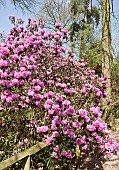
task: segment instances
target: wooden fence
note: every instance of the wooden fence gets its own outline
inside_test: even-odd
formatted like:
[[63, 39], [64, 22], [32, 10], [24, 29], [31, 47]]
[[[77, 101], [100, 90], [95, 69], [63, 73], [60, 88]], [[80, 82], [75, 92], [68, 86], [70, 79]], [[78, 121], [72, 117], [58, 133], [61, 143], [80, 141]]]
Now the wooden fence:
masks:
[[31, 156], [36, 153], [39, 152], [39, 151], [47, 146], [45, 141], [41, 142], [40, 142], [28, 149], [27, 149], [24, 151], [20, 153], [18, 153], [11, 157], [1, 162], [0, 163], [0, 170], [6, 170], [4, 169], [8, 168], [17, 162], [21, 160], [25, 160], [24, 166], [23, 169], [26, 170], [30, 170], [30, 156]]

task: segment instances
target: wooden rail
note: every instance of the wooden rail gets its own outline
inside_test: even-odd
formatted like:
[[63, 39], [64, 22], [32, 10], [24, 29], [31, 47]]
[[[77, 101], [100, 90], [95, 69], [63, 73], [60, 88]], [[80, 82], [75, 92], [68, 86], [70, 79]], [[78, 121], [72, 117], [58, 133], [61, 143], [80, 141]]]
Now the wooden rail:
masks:
[[10, 167], [11, 166], [15, 163], [19, 161], [20, 160], [25, 159], [24, 170], [30, 170], [30, 156], [36, 153], [47, 146], [45, 141], [41, 142], [40, 142], [28, 149], [27, 149], [24, 151], [20, 153], [18, 153], [15, 155], [1, 162], [0, 163], [0, 170], [3, 170]]

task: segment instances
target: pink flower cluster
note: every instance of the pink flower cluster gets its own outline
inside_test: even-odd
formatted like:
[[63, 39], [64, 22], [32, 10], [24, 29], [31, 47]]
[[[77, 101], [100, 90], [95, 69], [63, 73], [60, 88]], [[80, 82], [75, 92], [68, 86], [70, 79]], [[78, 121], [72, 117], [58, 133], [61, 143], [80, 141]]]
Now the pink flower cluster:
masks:
[[[55, 33], [46, 33], [43, 29], [39, 30], [37, 21], [28, 20], [27, 30], [22, 26], [14, 26], [10, 31], [4, 43], [0, 44], [0, 98], [0, 107], [5, 115], [9, 109], [10, 114], [22, 113], [22, 119], [28, 121], [25, 125], [29, 129], [29, 134], [26, 134], [24, 143], [28, 143], [27, 136], [30, 136], [30, 130], [35, 130], [35, 139], [37, 135], [37, 140], [46, 140], [47, 145], [52, 148], [52, 157], [60, 161], [63, 157], [70, 159], [75, 156], [75, 149], [77, 145], [80, 146], [80, 150], [84, 153], [86, 149], [89, 153], [93, 151], [95, 155], [104, 157], [107, 155], [109, 158], [115, 151], [119, 150], [119, 145], [108, 137], [109, 131], [106, 123], [101, 119], [102, 113], [100, 105], [100, 99], [107, 96], [104, 90], [107, 86], [106, 77], [100, 79], [95, 73], [95, 71], [87, 67], [87, 63], [82, 59], [79, 63], [74, 60], [74, 55], [71, 50], [67, 51], [63, 46], [63, 42], [68, 38], [67, 30], [63, 29], [59, 23], [55, 25], [57, 29]], [[8, 122], [4, 120], [6, 123], [2, 128], [6, 129]], [[15, 19], [12, 15], [11, 20], [15, 24]], [[23, 145], [23, 143], [18, 143], [19, 147]], [[21, 130], [24, 131], [24, 126]], [[7, 120], [7, 116], [5, 116], [6, 120]], [[28, 117], [28, 112], [30, 116]]]

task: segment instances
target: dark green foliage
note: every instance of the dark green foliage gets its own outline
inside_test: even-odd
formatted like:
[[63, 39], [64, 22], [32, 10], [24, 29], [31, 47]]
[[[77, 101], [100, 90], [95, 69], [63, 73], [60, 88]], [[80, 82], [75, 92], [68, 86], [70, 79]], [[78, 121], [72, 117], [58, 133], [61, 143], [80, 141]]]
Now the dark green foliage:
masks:
[[112, 112], [113, 116], [116, 116], [114, 117], [119, 118], [119, 58], [116, 58], [116, 59], [113, 63], [112, 78], [112, 97], [113, 101], [112, 106]]

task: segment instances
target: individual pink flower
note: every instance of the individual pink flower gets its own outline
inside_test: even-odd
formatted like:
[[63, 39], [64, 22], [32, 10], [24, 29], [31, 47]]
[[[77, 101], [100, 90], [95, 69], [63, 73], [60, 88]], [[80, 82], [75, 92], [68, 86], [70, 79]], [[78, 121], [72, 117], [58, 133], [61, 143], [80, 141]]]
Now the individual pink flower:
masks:
[[18, 142], [17, 147], [21, 147], [23, 144], [24, 143], [19, 141], [19, 144]]
[[85, 115], [84, 120], [86, 123], [90, 122], [91, 118], [90, 120], [90, 117], [86, 116]]
[[58, 152], [60, 149], [61, 148], [57, 145], [52, 149], [56, 152]]
[[46, 102], [47, 104], [52, 105], [54, 103], [52, 99], [47, 99]]
[[55, 23], [55, 27], [61, 27], [61, 23]]
[[59, 136], [59, 132], [58, 131], [54, 131], [52, 135], [53, 139], [54, 138]]
[[63, 151], [62, 150], [61, 155], [67, 157], [68, 158], [72, 158], [72, 152], [70, 151]]
[[73, 90], [71, 89], [66, 89], [68, 88], [64, 89], [64, 91], [66, 94], [70, 94], [70, 96], [73, 92]]
[[37, 85], [38, 86], [34, 86], [34, 90], [36, 91], [40, 91], [41, 90], [41, 86]]
[[12, 96], [8, 96], [6, 99], [7, 104], [8, 103], [12, 102], [13, 98], [12, 100]]
[[34, 94], [34, 91], [31, 89], [28, 90], [28, 95], [31, 96], [35, 95]]
[[97, 128], [93, 125], [87, 125], [86, 129], [87, 127], [87, 130], [91, 131], [95, 131], [96, 129]]
[[96, 97], [101, 97], [102, 96], [102, 92], [101, 91], [97, 91], [96, 93]]
[[73, 122], [72, 125], [74, 128], [80, 128], [82, 124], [81, 122]]
[[35, 105], [39, 107], [41, 106], [41, 102], [39, 101], [35, 101]]
[[86, 89], [82, 89], [81, 91], [83, 95], [84, 94], [85, 96], [86, 92]]
[[57, 152], [53, 152], [51, 156], [53, 158], [58, 159], [59, 158]]
[[52, 124], [51, 127], [52, 130], [57, 130], [58, 129], [56, 125], [57, 124]]
[[44, 133], [48, 131], [48, 126], [43, 126], [39, 127], [36, 127], [36, 132], [39, 133], [43, 132]]
[[66, 109], [65, 113], [68, 115], [73, 115], [75, 111], [73, 107], [71, 106], [67, 109]]
[[98, 107], [92, 107], [90, 108], [90, 112], [91, 112], [98, 116], [99, 117], [103, 116], [102, 115], [102, 112], [100, 111], [100, 107], [96, 106]]
[[49, 109], [48, 112], [49, 115], [53, 115], [54, 114], [54, 110], [53, 109]]
[[1, 94], [1, 101], [5, 101], [7, 97], [6, 95]]
[[85, 135], [81, 138], [77, 138], [76, 141], [76, 145], [80, 145], [84, 144], [86, 140], [86, 136]]
[[24, 143], [28, 143], [28, 138], [25, 138], [24, 141]]
[[46, 143], [49, 147], [51, 145], [53, 141], [53, 137], [47, 137], [46, 142]]
[[86, 116], [89, 114], [88, 111], [87, 111], [84, 109], [79, 109], [78, 112], [80, 116], [84, 118]]
[[62, 104], [67, 106], [70, 105], [70, 101], [68, 100], [64, 100], [62, 103]]
[[82, 149], [87, 150], [88, 146], [86, 143], [82, 148]]

